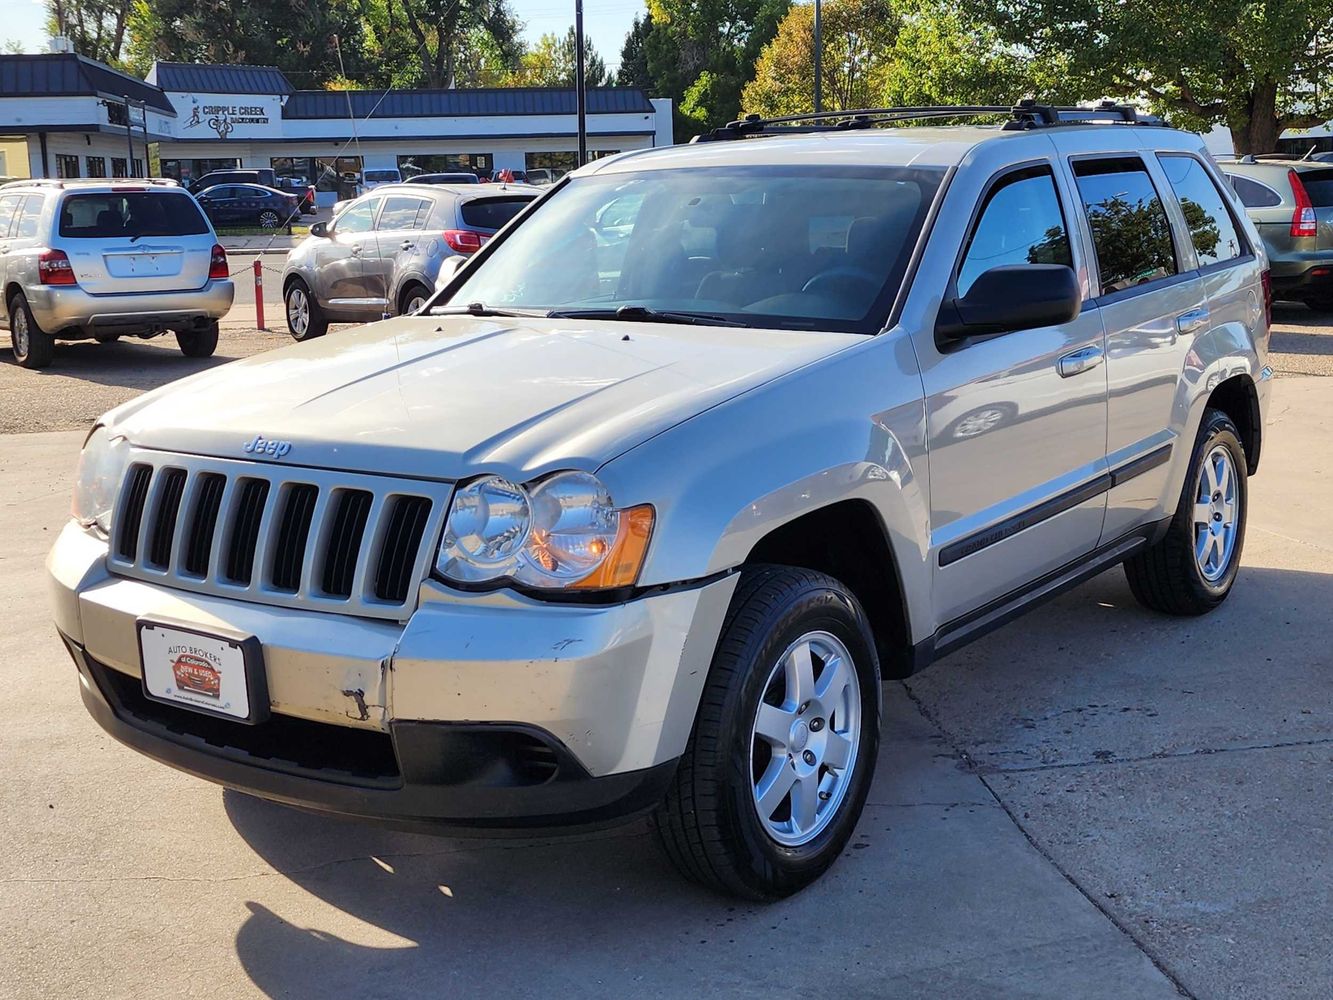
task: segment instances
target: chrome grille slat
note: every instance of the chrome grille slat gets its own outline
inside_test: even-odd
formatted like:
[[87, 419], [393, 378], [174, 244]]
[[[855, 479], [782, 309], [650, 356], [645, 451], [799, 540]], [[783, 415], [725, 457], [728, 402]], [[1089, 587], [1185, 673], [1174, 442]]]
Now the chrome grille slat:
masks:
[[136, 448], [119, 496], [111, 532], [116, 544], [108, 562], [112, 573], [196, 592], [284, 606], [399, 620], [407, 618], [415, 605], [416, 585], [432, 560], [451, 492], [450, 484], [250, 462], [177, 455]]

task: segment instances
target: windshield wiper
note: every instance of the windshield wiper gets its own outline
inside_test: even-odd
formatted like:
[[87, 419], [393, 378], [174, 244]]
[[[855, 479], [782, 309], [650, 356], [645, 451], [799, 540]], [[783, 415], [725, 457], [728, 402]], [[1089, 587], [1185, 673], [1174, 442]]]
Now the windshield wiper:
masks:
[[665, 310], [658, 310], [639, 305], [625, 305], [615, 308], [561, 309], [550, 311], [547, 315], [552, 318], [589, 319], [610, 319], [626, 321], [671, 323], [697, 325], [736, 327], [749, 327], [747, 323], [712, 314]]
[[463, 306], [445, 306], [429, 309], [429, 315], [466, 315], [480, 317], [514, 317], [545, 318], [547, 314], [546, 310], [524, 309], [514, 309], [491, 306], [481, 302], [473, 302]]

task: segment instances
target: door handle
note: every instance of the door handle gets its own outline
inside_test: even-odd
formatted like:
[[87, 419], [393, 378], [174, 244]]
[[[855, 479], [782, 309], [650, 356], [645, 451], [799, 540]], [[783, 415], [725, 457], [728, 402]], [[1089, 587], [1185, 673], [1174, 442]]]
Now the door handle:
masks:
[[1103, 353], [1102, 348], [1093, 346], [1081, 349], [1062, 356], [1058, 362], [1058, 371], [1060, 376], [1066, 378], [1079, 374], [1100, 365], [1103, 359]]
[[415, 244], [410, 241], [404, 240], [400, 245], [400, 249], [406, 251], [410, 250], [415, 249]]
[[1176, 321], [1177, 330], [1181, 334], [1188, 334], [1193, 333], [1209, 325], [1210, 315], [1208, 308], [1195, 308], [1177, 316]]
[[362, 256], [362, 248], [355, 245], [350, 248], [350, 254], [353, 256]]

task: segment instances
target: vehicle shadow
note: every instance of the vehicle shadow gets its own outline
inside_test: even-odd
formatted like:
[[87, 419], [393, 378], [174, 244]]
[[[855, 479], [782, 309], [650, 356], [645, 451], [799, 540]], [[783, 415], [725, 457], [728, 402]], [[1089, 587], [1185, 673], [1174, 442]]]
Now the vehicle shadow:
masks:
[[[87, 382], [114, 387], [149, 390], [194, 373], [216, 367], [255, 352], [229, 350], [225, 332], [217, 352], [209, 358], [189, 358], [180, 353], [174, 335], [167, 334], [149, 341], [126, 339], [106, 344], [93, 341], [58, 341], [55, 346], [54, 360], [48, 368], [23, 373], [31, 377], [63, 376]], [[18, 370], [7, 334], [0, 333], [0, 364]], [[281, 346], [282, 342], [275, 339], [273, 346]]]
[[[869, 807], [855, 840], [875, 840], [876, 851], [849, 851], [821, 881], [793, 899], [765, 906], [726, 899], [683, 882], [658, 853], [644, 822], [584, 836], [525, 840], [464, 840], [406, 834], [289, 809], [228, 790], [223, 803], [236, 832], [277, 872], [314, 897], [295, 920], [284, 895], [281, 914], [252, 898], [235, 940], [237, 956], [254, 984], [269, 996], [317, 1000], [354, 991], [364, 996], [461, 994], [618, 996], [661, 995], [650, 983], [678, 983], [672, 994], [796, 995], [813, 992], [830, 969], [801, 964], [823, 946], [839, 951], [836, 970], [862, 965], [848, 995], [935, 996], [942, 958], [989, 937], [987, 963], [1028, 960], [1005, 936], [1040, 918], [1026, 889], [1047, 875], [1015, 868], [1003, 893], [988, 883], [1005, 839], [1022, 837], [935, 731], [918, 716], [897, 684], [886, 688], [886, 711], [907, 735], [886, 732], [876, 782], [885, 811]], [[1067, 723], [1033, 731], [1030, 718], [1080, 711], [1092, 701], [1107, 709], [1107, 740], [1126, 730], [1125, 743], [1098, 742], [1126, 758], [1173, 746], [1195, 719], [1231, 715], [1235, 704], [1249, 705], [1261, 724], [1285, 724], [1294, 690], [1305, 690], [1303, 723], [1333, 730], [1333, 701], [1307, 694], [1321, 675], [1322, 622], [1298, 609], [1333, 606], [1333, 575], [1246, 567], [1237, 594], [1200, 629], [1200, 619], [1175, 619], [1146, 612], [1131, 602], [1119, 571], [1109, 572], [920, 676], [972, 692], [966, 705], [948, 693], [934, 707], [976, 717], [981, 741], [980, 766], [1003, 739], [1021, 756], [1044, 757], [1071, 731]], [[1215, 670], [1241, 634], [1266, 633], [1266, 695], [1256, 692], [1254, 663]], [[1063, 952], [1056, 961], [1091, 969], [1097, 957]], [[958, 806], [993, 813], [940, 824]], [[1169, 662], [1188, 636], [1196, 652], [1190, 663]], [[1149, 712], [1121, 708], [1125, 700], [1163, 708]], [[1224, 739], [1219, 730], [1189, 732], [1204, 739]], [[804, 943], [797, 928], [814, 920]], [[341, 935], [312, 925], [334, 922]], [[1084, 756], [1071, 744], [1065, 760]]]

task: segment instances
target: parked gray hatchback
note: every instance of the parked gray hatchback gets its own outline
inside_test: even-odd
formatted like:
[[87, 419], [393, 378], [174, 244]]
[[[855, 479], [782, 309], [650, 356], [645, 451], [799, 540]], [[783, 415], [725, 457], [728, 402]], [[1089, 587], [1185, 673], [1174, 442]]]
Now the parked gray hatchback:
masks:
[[364, 322], [416, 312], [433, 293], [442, 262], [449, 257], [471, 255], [540, 194], [529, 186], [456, 185], [403, 183], [382, 185], [345, 206], [330, 224], [315, 223], [310, 236], [289, 253], [282, 282], [288, 329], [298, 342], [324, 335], [330, 322]]

